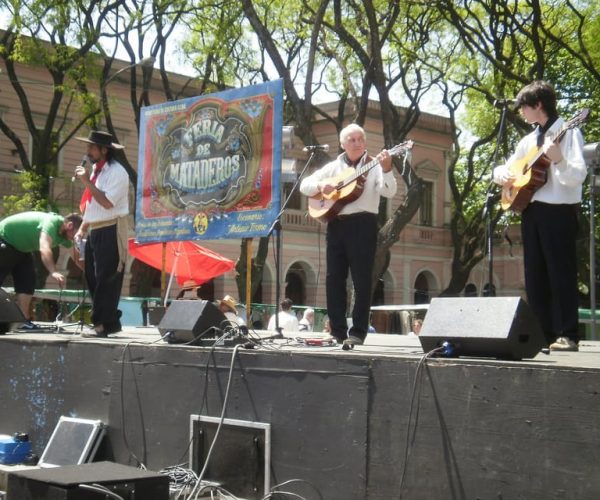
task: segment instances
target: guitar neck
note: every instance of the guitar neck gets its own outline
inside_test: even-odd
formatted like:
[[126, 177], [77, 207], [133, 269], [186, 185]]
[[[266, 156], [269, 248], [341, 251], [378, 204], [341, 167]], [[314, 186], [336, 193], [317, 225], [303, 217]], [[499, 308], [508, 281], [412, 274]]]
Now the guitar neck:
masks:
[[562, 139], [564, 135], [571, 127], [568, 122], [565, 122], [556, 132], [556, 133], [550, 136], [550, 138], [553, 142], [558, 143]]
[[[344, 185], [345, 186], [355, 181], [379, 164], [379, 160], [376, 158], [367, 163], [356, 167], [355, 173], [350, 176], [345, 180]], [[390, 148], [389, 152], [392, 156], [396, 156], [412, 148], [413, 142], [409, 140]]]
[[378, 165], [380, 160], [374, 159], [369, 162], [365, 164], [356, 167], [356, 172], [348, 178], [346, 184], [353, 182], [369, 171], [377, 165]]

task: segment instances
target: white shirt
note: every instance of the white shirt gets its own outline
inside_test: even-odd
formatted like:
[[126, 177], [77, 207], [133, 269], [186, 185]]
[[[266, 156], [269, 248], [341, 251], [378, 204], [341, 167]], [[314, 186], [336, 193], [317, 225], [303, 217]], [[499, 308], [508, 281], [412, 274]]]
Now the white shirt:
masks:
[[[392, 169], [390, 172], [384, 173], [380, 164], [376, 164], [368, 173], [362, 194], [358, 199], [343, 206], [339, 213], [341, 215], [346, 215], [355, 213], [366, 212], [377, 214], [379, 209], [379, 202], [381, 196], [388, 198], [392, 197], [396, 194], [397, 188], [397, 184]], [[325, 179], [339, 175], [350, 166], [344, 160], [344, 154], [341, 154], [337, 159], [323, 166], [301, 182], [300, 191], [307, 196], [313, 196], [319, 193], [318, 184]]]
[[306, 319], [304, 318], [299, 321], [299, 331], [307, 331], [312, 332], [313, 330], [313, 325]]
[[[279, 327], [287, 331], [299, 331], [299, 326], [297, 317], [293, 314], [289, 312], [285, 311], [280, 311], [278, 314], [278, 319]], [[277, 315], [272, 315], [269, 321], [267, 330], [275, 330], [275, 316]]]
[[[547, 182], [534, 193], [532, 200], [553, 204], [573, 204], [581, 202], [582, 196], [582, 185], [587, 175], [587, 168], [583, 155], [583, 137], [580, 130], [576, 128], [567, 131], [559, 143], [563, 159], [560, 163], [552, 162], [548, 168]], [[509, 165], [525, 156], [533, 148], [537, 148], [537, 131], [534, 131], [520, 140], [514, 152], [505, 165], [501, 165], [495, 168], [493, 174], [493, 180], [498, 184], [503, 184], [502, 180], [509, 170]], [[546, 133], [547, 136], [554, 135], [564, 123], [563, 119], [559, 117]]]
[[113, 205], [110, 209], [103, 208], [93, 197], [88, 203], [83, 216], [83, 221], [87, 223], [96, 223], [106, 221], [129, 214], [129, 201], [128, 197], [129, 185], [129, 177], [125, 169], [117, 160], [112, 160], [105, 165], [96, 179], [95, 186], [104, 193], [107, 198]]
[[233, 325], [242, 326], [246, 324], [245, 320], [239, 316], [232, 312], [228, 311], [224, 313], [225, 316]]

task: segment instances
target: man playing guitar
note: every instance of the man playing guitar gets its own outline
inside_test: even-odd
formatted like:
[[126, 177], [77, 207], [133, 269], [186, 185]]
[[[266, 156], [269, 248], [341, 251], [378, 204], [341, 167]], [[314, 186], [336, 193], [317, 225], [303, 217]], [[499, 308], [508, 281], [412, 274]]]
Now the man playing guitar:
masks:
[[[365, 174], [366, 178], [360, 179], [361, 187], [358, 197], [343, 205], [327, 223], [327, 267], [326, 286], [327, 306], [332, 335], [347, 348], [362, 344], [368, 332], [372, 285], [372, 274], [378, 233], [377, 216], [381, 196], [390, 198], [395, 195], [397, 187], [392, 168], [392, 159], [388, 150], [382, 150], [376, 158], [379, 162]], [[305, 196], [329, 195], [339, 187], [331, 180], [350, 167], [359, 167], [372, 159], [367, 156], [365, 131], [358, 124], [350, 124], [340, 132], [340, 144], [344, 152], [333, 161], [327, 164], [302, 181], [299, 189]], [[350, 269], [354, 290], [354, 307], [352, 313], [352, 326], [347, 327], [346, 318], [346, 307], [347, 303], [346, 280]]]
[[566, 123], [557, 114], [555, 90], [548, 82], [534, 81], [519, 92], [516, 98], [516, 107], [529, 124], [537, 124], [536, 129], [521, 140], [508, 162], [494, 169], [493, 176], [495, 182], [509, 189], [517, 178], [510, 167], [536, 149], [543, 152], [545, 173], [543, 185], [535, 190], [530, 202], [523, 208], [521, 226], [524, 257], [525, 282], [528, 301], [541, 325], [551, 350], [578, 351], [578, 300], [576, 246], [578, 210], [582, 197], [582, 185], [588, 173], [583, 156], [583, 138], [580, 130], [575, 128], [567, 130], [559, 144], [549, 138]]

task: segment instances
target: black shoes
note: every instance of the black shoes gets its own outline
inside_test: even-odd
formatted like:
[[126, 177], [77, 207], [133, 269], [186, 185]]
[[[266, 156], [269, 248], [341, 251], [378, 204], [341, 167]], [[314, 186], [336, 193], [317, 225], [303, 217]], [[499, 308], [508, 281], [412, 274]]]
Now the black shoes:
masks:
[[363, 339], [360, 338], [352, 335], [348, 336], [343, 342], [342, 347], [343, 350], [349, 350], [353, 349], [355, 345], [363, 345], [364, 343]]

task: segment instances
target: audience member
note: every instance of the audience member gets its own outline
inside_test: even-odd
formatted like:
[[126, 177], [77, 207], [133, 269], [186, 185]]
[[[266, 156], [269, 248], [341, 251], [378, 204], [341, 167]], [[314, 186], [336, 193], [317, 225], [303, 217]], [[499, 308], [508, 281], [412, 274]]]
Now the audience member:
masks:
[[[292, 301], [288, 298], [286, 298], [280, 303], [281, 309], [277, 316], [280, 329], [288, 331], [299, 331], [299, 325], [298, 320], [291, 310], [292, 306]], [[276, 329], [276, 316], [275, 314], [271, 316], [268, 325], [268, 330], [272, 331]]]
[[418, 336], [420, 333], [422, 327], [423, 321], [422, 319], [417, 318], [413, 320], [412, 325], [412, 331], [408, 333], [408, 336]]
[[218, 306], [221, 311], [231, 323], [238, 326], [246, 324], [245, 320], [238, 314], [237, 307], [237, 302], [233, 297], [226, 294], [224, 298], [218, 301]]
[[303, 318], [299, 322], [299, 331], [303, 331], [312, 332], [314, 324], [314, 309], [310, 308], [304, 309]]

